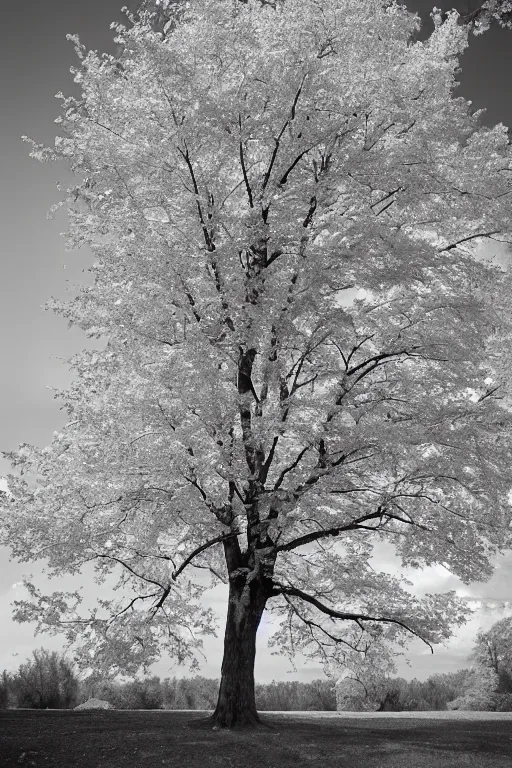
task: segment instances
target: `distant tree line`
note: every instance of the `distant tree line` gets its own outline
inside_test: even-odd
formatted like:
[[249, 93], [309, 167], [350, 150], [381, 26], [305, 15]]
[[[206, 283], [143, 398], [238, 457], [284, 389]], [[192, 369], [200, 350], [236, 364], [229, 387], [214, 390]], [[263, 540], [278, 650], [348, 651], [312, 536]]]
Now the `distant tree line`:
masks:
[[[334, 679], [316, 680], [309, 683], [294, 681], [277, 681], [256, 685], [256, 706], [261, 711], [434, 711], [451, 709], [489, 711], [512, 711], [512, 616], [497, 622], [486, 632], [479, 633], [470, 658], [471, 668], [443, 674], [434, 674], [424, 681], [379, 675], [378, 670], [367, 670], [366, 674], [349, 674], [337, 683]], [[0, 708], [69, 709], [91, 698], [105, 699], [116, 709], [214, 710], [220, 681], [203, 677], [162, 679], [156, 676], [122, 682], [100, 680], [93, 677], [81, 681], [71, 662], [57, 653], [39, 649], [13, 673], [4, 672], [0, 678]]]
[[359, 681], [352, 678], [344, 678], [336, 688], [338, 710], [353, 711], [436, 711], [452, 709], [486, 711], [512, 711], [512, 688], [498, 688], [493, 677], [484, 670], [473, 668], [456, 671], [452, 673], [436, 674], [423, 681], [415, 679], [408, 681], [402, 678], [384, 678], [374, 681], [372, 686], [362, 687]]
[[441, 710], [512, 711], [512, 616], [497, 622], [486, 632], [480, 632], [477, 636], [475, 645], [470, 657], [471, 667], [451, 673], [436, 674], [423, 681], [402, 679], [379, 674], [378, 670], [367, 669], [359, 673], [349, 673], [336, 684], [337, 709], [348, 711], [410, 711]]
[[[214, 710], [218, 695], [219, 680], [202, 677], [162, 679], [156, 676], [124, 682], [99, 680], [94, 677], [80, 681], [71, 663], [57, 653], [40, 649], [14, 673], [3, 672], [0, 682], [0, 708], [69, 709], [91, 698], [97, 698], [109, 701], [115, 709], [169, 709]], [[275, 681], [269, 684], [256, 685], [256, 703], [259, 711], [304, 710], [336, 710], [335, 680], [315, 680], [310, 683]]]
[[9, 674], [4, 670], [0, 682], [0, 708], [63, 709], [75, 707], [79, 696], [80, 684], [72, 664], [62, 656], [55, 652], [51, 653], [43, 649], [33, 651], [32, 658], [21, 664], [16, 672]]

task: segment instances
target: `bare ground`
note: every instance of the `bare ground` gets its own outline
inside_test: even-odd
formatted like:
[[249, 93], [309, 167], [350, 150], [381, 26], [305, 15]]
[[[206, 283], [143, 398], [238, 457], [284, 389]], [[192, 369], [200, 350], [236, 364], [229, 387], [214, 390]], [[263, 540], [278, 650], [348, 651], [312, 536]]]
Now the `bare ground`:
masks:
[[201, 730], [193, 726], [207, 713], [166, 711], [59, 711], [9, 710], [0, 712], [0, 767], [6, 768], [157, 768], [297, 768], [318, 766], [322, 768], [512, 768], [512, 713], [263, 713], [260, 718], [269, 728], [251, 732]]

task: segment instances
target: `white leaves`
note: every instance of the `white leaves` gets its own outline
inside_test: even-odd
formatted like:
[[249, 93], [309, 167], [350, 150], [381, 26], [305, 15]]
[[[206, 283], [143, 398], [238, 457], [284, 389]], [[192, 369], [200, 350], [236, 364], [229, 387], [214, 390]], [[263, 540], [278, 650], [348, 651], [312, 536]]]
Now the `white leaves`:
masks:
[[169, 217], [166, 211], [161, 207], [156, 207], [152, 208], [145, 208], [143, 211], [144, 216], [147, 221], [154, 222], [165, 223], [169, 223], [170, 221]]
[[[17, 478], [4, 515], [17, 554], [28, 559], [47, 554], [52, 568], [77, 572], [85, 559], [98, 557], [100, 581], [117, 568], [120, 586], [138, 592], [133, 611], [120, 601], [103, 607], [118, 615], [113, 646], [108, 646], [100, 615], [88, 619], [87, 654], [95, 647], [109, 668], [133, 669], [158, 655], [152, 627], [182, 659], [191, 630], [211, 628], [210, 616], [198, 613], [188, 566], [154, 616], [152, 612], [175, 569], [191, 551], [236, 525], [242, 548], [250, 549], [252, 514], [268, 527], [269, 542], [284, 542], [339, 527], [345, 556], [335, 553], [335, 536], [315, 539], [276, 559], [276, 574], [332, 600], [332, 604], [393, 616], [436, 643], [462, 618], [462, 606], [451, 596], [416, 601], [403, 582], [372, 571], [369, 564], [373, 543], [389, 536], [408, 566], [442, 563], [467, 580], [488, 575], [490, 550], [503, 544], [511, 509], [502, 503], [512, 485], [511, 418], [495, 398], [480, 398], [492, 381], [510, 381], [510, 360], [499, 356], [511, 341], [510, 293], [506, 278], [460, 249], [480, 232], [501, 232], [510, 218], [504, 169], [512, 162], [504, 128], [480, 129], [463, 100], [452, 98], [457, 57], [465, 47], [465, 34], [451, 14], [426, 43], [409, 42], [416, 22], [402, 7], [373, 0], [320, 0], [288, 0], [277, 7], [238, 3], [236, 15], [229, 0], [197, 0], [178, 32], [161, 41], [144, 24], [120, 30], [129, 58], [98, 57], [79, 46], [81, 99], [63, 101], [62, 136], [51, 151], [31, 141], [37, 159], [65, 158], [80, 181], [67, 191], [71, 246], [89, 245], [95, 250], [94, 282], [67, 305], [53, 302], [52, 308], [106, 345], [73, 359], [74, 385], [61, 397], [71, 420], [45, 452], [25, 447], [11, 458], [37, 488]], [[222, 546], [201, 551], [197, 564], [225, 576]], [[405, 637], [405, 629], [370, 627], [378, 651]], [[350, 624], [339, 632], [345, 643], [361, 643], [361, 627]], [[311, 648], [311, 634], [304, 628], [282, 642]], [[251, 370], [241, 364], [249, 348], [254, 352]], [[263, 546], [267, 563], [273, 543]]]

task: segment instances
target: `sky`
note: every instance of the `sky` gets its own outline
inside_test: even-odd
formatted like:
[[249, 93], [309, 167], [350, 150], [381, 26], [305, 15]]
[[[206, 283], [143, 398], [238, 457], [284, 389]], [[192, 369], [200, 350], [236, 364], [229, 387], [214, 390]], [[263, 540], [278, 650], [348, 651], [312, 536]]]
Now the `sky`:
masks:
[[[73, 296], [72, 285], [87, 280], [86, 271], [92, 260], [87, 250], [67, 254], [60, 233], [67, 228], [63, 213], [48, 221], [46, 213], [60, 198], [56, 185], [66, 186], [71, 178], [64, 167], [40, 164], [29, 158], [29, 146], [19, 138], [26, 134], [39, 143], [51, 144], [56, 133], [54, 121], [59, 112], [59, 103], [54, 97], [57, 92], [72, 93], [75, 87], [68, 69], [76, 63], [72, 44], [66, 41], [66, 33], [78, 33], [86, 47], [114, 53], [110, 22], [122, 20], [121, 5], [135, 6], [122, 0], [20, 0], [3, 4], [0, 31], [0, 283], [0, 451], [14, 450], [21, 442], [45, 446], [66, 420], [52, 389], [63, 389], [71, 382], [65, 360], [88, 344], [84, 336], [42, 307], [50, 297]], [[399, 675], [424, 679], [431, 674], [465, 667], [477, 631], [512, 613], [512, 553], [498, 559], [494, 576], [485, 584], [464, 585], [440, 567], [410, 574], [418, 593], [452, 590], [470, 598], [476, 614], [446, 648], [437, 646], [434, 656], [419, 640], [411, 643], [408, 655], [410, 666], [398, 660]], [[473, 101], [475, 108], [487, 108], [485, 122], [490, 125], [500, 122], [512, 127], [512, 96], [509, 74], [512, 70], [512, 31], [495, 29], [477, 38], [471, 36], [470, 47], [462, 60], [459, 94]], [[62, 649], [62, 640], [44, 635], [34, 637], [32, 624], [15, 624], [11, 619], [11, 600], [23, 596], [18, 584], [24, 572], [37, 575], [42, 589], [46, 584], [39, 565], [9, 562], [9, 549], [0, 546], [0, 669], [14, 670], [36, 648]], [[324, 677], [321, 665], [298, 659], [295, 672], [286, 659], [271, 655], [265, 645], [272, 628], [264, 621], [258, 639], [256, 678], [258, 682], [295, 679], [305, 681]], [[209, 593], [206, 602], [220, 614], [219, 639], [205, 638], [204, 652], [208, 661], [202, 663], [201, 675], [219, 678], [222, 650], [222, 625], [226, 609], [226, 589], [223, 585]], [[393, 573], [400, 567], [389, 546], [379, 550], [378, 566]], [[177, 667], [166, 657], [152, 670], [161, 676], [188, 675], [187, 669]], [[423, 0], [409, 0], [408, 7], [426, 16], [434, 3]], [[75, 588], [77, 582], [69, 579], [64, 583], [48, 582], [48, 590]], [[93, 599], [95, 586], [85, 574], [85, 594]], [[0, 458], [0, 475], [8, 473], [8, 463]], [[437, 0], [435, 4], [445, 9], [454, 3]]]

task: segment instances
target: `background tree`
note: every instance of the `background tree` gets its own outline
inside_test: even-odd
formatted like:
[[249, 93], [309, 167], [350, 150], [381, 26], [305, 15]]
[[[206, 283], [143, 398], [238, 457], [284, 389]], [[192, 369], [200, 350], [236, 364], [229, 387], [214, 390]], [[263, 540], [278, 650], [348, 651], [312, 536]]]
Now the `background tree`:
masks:
[[[116, 709], [151, 709], [162, 708], [172, 710], [214, 710], [218, 696], [219, 680], [197, 676], [190, 678], [167, 678], [161, 681], [158, 677], [145, 678], [128, 681], [102, 681], [89, 678], [80, 682], [79, 702], [83, 702], [91, 698], [107, 699]], [[257, 709], [264, 711], [333, 711], [337, 708], [333, 680], [315, 680], [310, 683], [275, 681], [271, 683], [256, 685], [255, 690]]]
[[217, 698], [219, 686], [219, 680], [208, 679], [201, 676], [197, 676], [190, 679], [167, 679], [163, 681], [164, 694], [164, 707], [167, 709], [189, 709], [210, 710], [214, 709]]
[[308, 684], [303, 684], [311, 699], [307, 704], [307, 709], [315, 711], [336, 711], [335, 685], [335, 681], [331, 679], [327, 680], [317, 679]]
[[71, 663], [56, 652], [50, 652], [42, 648], [33, 652], [33, 657], [20, 665], [17, 671], [7, 677], [7, 688], [12, 706], [19, 708], [49, 709], [67, 709], [72, 708], [78, 703], [79, 681], [76, 673]]
[[447, 673], [441, 673], [430, 676], [428, 679], [420, 684], [419, 696], [422, 703], [421, 709], [440, 711], [446, 710], [448, 703], [460, 695], [461, 691], [466, 689], [468, 685], [468, 679], [471, 673], [469, 669], [463, 669], [455, 672]]
[[495, 684], [488, 702], [490, 708], [500, 711], [512, 711], [512, 617], [506, 617], [496, 623], [486, 632], [478, 633], [474, 649], [471, 655], [471, 660], [477, 673], [481, 676], [490, 675]]
[[470, 671], [466, 679], [462, 693], [455, 699], [447, 704], [447, 709], [458, 710], [490, 711], [495, 709], [495, 696], [498, 684], [498, 676], [491, 667], [474, 666]]
[[512, 693], [512, 617], [506, 617], [495, 623], [487, 632], [478, 632], [475, 645], [472, 654], [472, 661], [478, 666], [492, 669], [499, 677], [499, 692], [506, 693]]
[[341, 670], [341, 674], [336, 683], [336, 701], [338, 710], [353, 711], [373, 711], [378, 710], [385, 700], [395, 696], [396, 687], [392, 674], [395, 669], [396, 649], [374, 639], [372, 643], [368, 642], [359, 654], [352, 654], [345, 662]]
[[340, 680], [336, 687], [337, 709], [348, 711], [441, 711], [448, 709], [500, 709], [504, 712], [508, 706], [508, 699], [498, 700], [495, 695], [496, 677], [485, 672], [481, 674], [476, 666], [472, 669], [463, 669], [452, 673], [436, 674], [421, 682], [416, 679], [409, 681], [402, 678], [395, 678], [388, 675], [375, 675], [367, 679], [348, 676]]
[[164, 706], [164, 698], [159, 677], [155, 676], [141, 680], [136, 680], [125, 683], [122, 687], [122, 709], [136, 709], [147, 710], [162, 709]]
[[1, 677], [0, 682], [0, 709], [7, 709], [10, 703], [10, 682], [8, 673], [4, 670]]
[[16, 618], [65, 635], [80, 665], [112, 676], [147, 669], [163, 650], [194, 667], [201, 634], [215, 631], [214, 614], [199, 602], [209, 585], [230, 584], [219, 698], [210, 723], [221, 727], [257, 723], [253, 674], [257, 631], [264, 609], [279, 623], [272, 642], [291, 657], [298, 650], [329, 665], [354, 665], [375, 646], [385, 654], [414, 634], [430, 644], [441, 642], [466, 619], [466, 604], [454, 594], [415, 596], [406, 580], [376, 571], [370, 561], [375, 544], [392, 540], [404, 566], [441, 564], [466, 582], [490, 576], [492, 554], [510, 545], [511, 417], [504, 405], [510, 395], [510, 294], [504, 274], [477, 256], [482, 239], [509, 239], [512, 156], [506, 127], [483, 128], [465, 100], [453, 97], [459, 57], [468, 39], [455, 14], [437, 22], [429, 41], [410, 43], [418, 22], [399, 5], [382, 0], [335, 0], [291, 0], [277, 5], [198, 0], [175, 14], [165, 38], [154, 32], [147, 12], [128, 29], [117, 27], [121, 59], [86, 51], [75, 37], [81, 98], [63, 98], [62, 133], [52, 150], [34, 144], [32, 155], [40, 160], [65, 159], [77, 177], [67, 196], [70, 248], [88, 244], [94, 252], [93, 283], [69, 303], [50, 306], [102, 343], [71, 360], [76, 384], [60, 395], [70, 421], [44, 451], [25, 445], [12, 455], [11, 501], [2, 505], [5, 539], [20, 560], [47, 558], [51, 574], [78, 573], [85, 563], [94, 562], [99, 583], [118, 576], [120, 593], [86, 613], [78, 592], [44, 595], [28, 580], [29, 599], [16, 602]]

